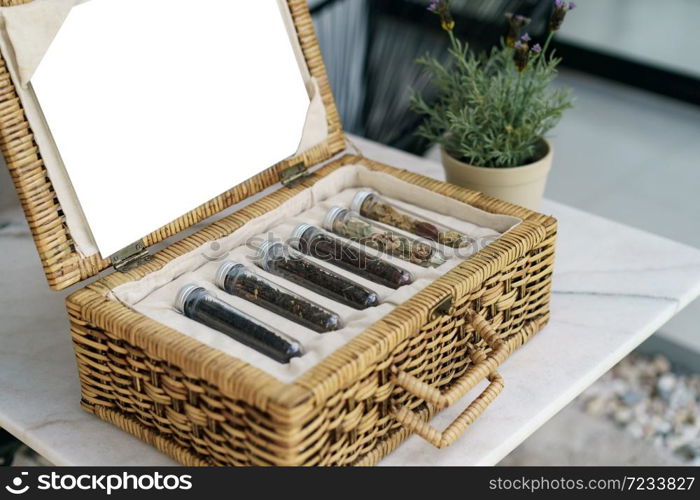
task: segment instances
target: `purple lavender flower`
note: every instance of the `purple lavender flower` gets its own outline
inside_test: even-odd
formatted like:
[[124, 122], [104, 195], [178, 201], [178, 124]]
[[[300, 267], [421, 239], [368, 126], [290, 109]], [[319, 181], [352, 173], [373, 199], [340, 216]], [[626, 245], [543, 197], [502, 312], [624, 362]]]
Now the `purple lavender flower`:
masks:
[[508, 19], [509, 29], [506, 39], [507, 45], [510, 47], [514, 47], [515, 42], [519, 39], [520, 30], [530, 22], [530, 19], [524, 16], [520, 15], [514, 15], [511, 13], [506, 13], [505, 17]]
[[441, 22], [441, 27], [446, 31], [451, 31], [454, 29], [455, 23], [449, 8], [450, 0], [431, 0], [429, 5], [426, 9], [440, 16]]
[[567, 3], [562, 0], [554, 0], [554, 8], [551, 16], [549, 22], [549, 28], [550, 32], [554, 32], [558, 31], [561, 27], [568, 11], [576, 7], [576, 3], [572, 2]]
[[542, 48], [539, 43], [538, 43], [531, 47], [531, 51], [536, 53], [540, 53], [542, 50]]
[[523, 72], [527, 68], [529, 60], [530, 55], [530, 51], [529, 47], [527, 43], [519, 40], [514, 45], [515, 50], [513, 56], [514, 61], [519, 72]]
[[531, 38], [528, 33], [524, 33], [526, 34], [522, 35], [520, 39], [524, 42], [528, 42], [531, 41]]

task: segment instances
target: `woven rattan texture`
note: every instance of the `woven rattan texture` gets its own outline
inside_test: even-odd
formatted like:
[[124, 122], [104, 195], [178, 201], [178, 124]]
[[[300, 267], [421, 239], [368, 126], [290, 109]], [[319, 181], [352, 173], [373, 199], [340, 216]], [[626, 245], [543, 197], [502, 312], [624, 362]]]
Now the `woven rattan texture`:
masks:
[[[249, 465], [373, 465], [410, 435], [407, 422], [399, 423], [396, 408], [412, 409], [422, 422], [439, 409], [415, 394], [447, 390], [470, 381], [462, 377], [477, 362], [492, 354], [492, 346], [503, 344], [485, 369], [466, 378], [490, 376], [494, 388], [500, 390], [502, 382], [492, 369], [545, 325], [548, 319], [556, 227], [555, 220], [477, 193], [350, 155], [321, 169], [301, 186], [281, 189], [156, 254], [152, 261], [126, 274], [114, 273], [70, 296], [68, 306], [82, 389], [83, 408], [148, 442], [184, 464]], [[289, 386], [252, 367], [159, 324], [108, 298], [109, 288], [147, 275], [175, 258], [211, 240], [233, 232], [248, 220], [262, 215], [342, 165], [356, 162], [491, 212], [519, 216], [524, 222], [417, 294]], [[498, 393], [489, 390], [475, 404], [478, 411], [469, 412], [450, 432], [464, 430]], [[491, 328], [477, 331], [472, 325], [474, 313], [484, 318]], [[420, 388], [410, 393], [397, 383], [397, 374]], [[432, 310], [451, 296], [452, 306], [438, 315]], [[440, 437], [430, 434], [436, 446], [452, 436]]]
[[[34, 138], [31, 126], [26, 117], [4, 59], [0, 55], [0, 145], [24, 210], [50, 287], [59, 290], [95, 275], [110, 265], [109, 259], [102, 259], [99, 255], [84, 257], [77, 252], [66, 224], [65, 219]], [[306, 0], [288, 0], [304, 56], [310, 72], [318, 81], [327, 113], [329, 135], [326, 141], [301, 155], [284, 161], [213, 199], [144, 238], [147, 247], [160, 242], [278, 182], [281, 170], [293, 164], [302, 163], [309, 166], [325, 161], [345, 148], [342, 128], [316, 38]], [[31, 0], [0, 0], [0, 6], [11, 6], [26, 3]], [[115, 189], [125, 181], [113, 184]]]

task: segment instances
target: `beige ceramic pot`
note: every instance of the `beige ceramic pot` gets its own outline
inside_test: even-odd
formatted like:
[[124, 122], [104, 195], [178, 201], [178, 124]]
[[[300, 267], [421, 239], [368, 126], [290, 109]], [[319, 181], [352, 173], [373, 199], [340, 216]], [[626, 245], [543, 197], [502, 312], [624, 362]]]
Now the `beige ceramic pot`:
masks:
[[524, 166], [505, 168], [489, 168], [473, 166], [455, 159], [441, 148], [442, 160], [448, 182], [474, 190], [536, 211], [542, 199], [546, 184], [548, 174], [551, 168], [553, 155], [553, 148], [550, 142], [545, 140], [547, 147], [547, 154], [541, 159], [535, 162]]

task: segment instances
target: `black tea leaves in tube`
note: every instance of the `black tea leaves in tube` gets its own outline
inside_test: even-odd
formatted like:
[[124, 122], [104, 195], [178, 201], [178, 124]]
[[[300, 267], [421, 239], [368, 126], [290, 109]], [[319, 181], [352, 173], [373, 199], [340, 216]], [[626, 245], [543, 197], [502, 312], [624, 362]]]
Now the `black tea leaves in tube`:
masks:
[[193, 285], [186, 285], [179, 291], [175, 305], [176, 309], [187, 317], [202, 324], [218, 331], [247, 346], [281, 363], [288, 363], [293, 357], [299, 357], [303, 355], [303, 348], [299, 342], [270, 326], [266, 325], [219, 299], [204, 288]]
[[413, 283], [413, 275], [408, 271], [376, 257], [368, 255], [365, 251], [352, 246], [335, 237], [329, 235], [317, 228], [308, 224], [301, 224], [294, 231], [292, 235], [292, 241], [302, 253], [307, 254], [330, 263], [364, 278], [394, 289]]

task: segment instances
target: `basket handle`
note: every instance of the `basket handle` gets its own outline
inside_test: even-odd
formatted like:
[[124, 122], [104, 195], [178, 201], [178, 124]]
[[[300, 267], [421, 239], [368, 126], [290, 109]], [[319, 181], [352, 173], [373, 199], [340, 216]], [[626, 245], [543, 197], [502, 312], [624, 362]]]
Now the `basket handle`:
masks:
[[438, 448], [442, 449], [454, 443], [465, 430], [476, 420], [501, 392], [504, 386], [503, 378], [495, 370], [510, 354], [508, 344], [499, 338], [497, 333], [487, 321], [478, 313], [472, 312], [470, 322], [480, 336], [493, 349], [488, 356], [479, 351], [470, 354], [474, 363], [445, 393], [405, 372], [392, 368], [394, 383], [408, 392], [441, 410], [452, 405], [486, 377], [490, 382], [486, 389], [442, 432], [436, 429], [407, 407], [393, 408], [391, 412], [394, 418], [408, 430], [417, 434]]

